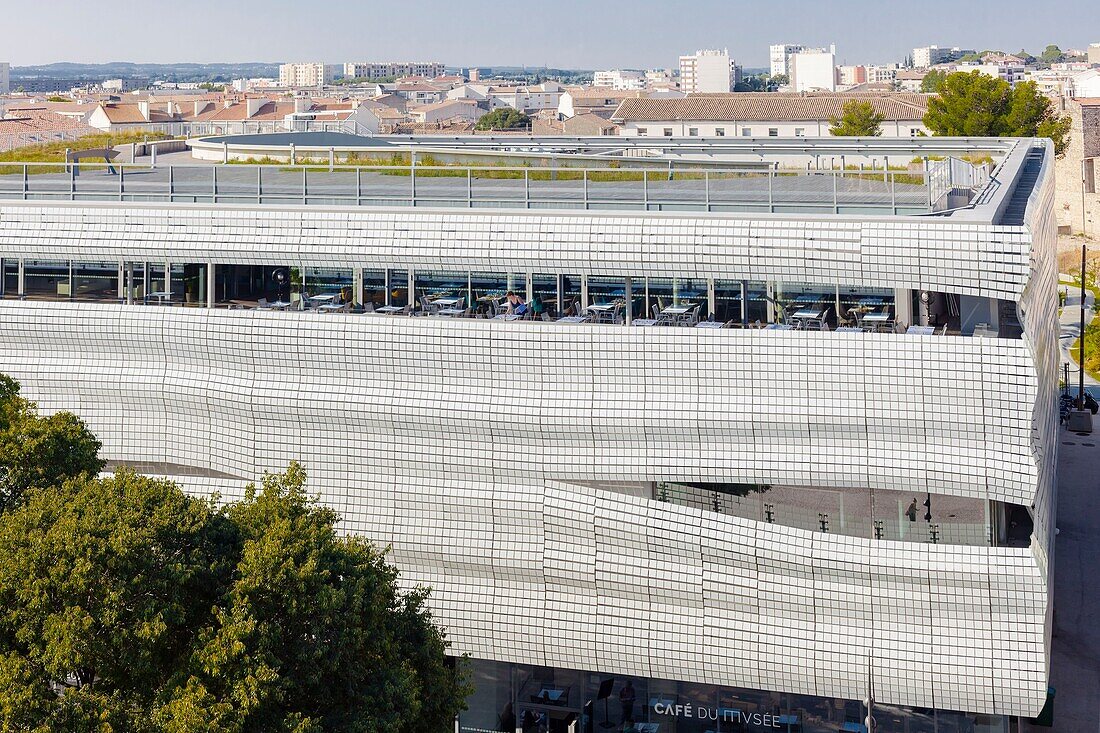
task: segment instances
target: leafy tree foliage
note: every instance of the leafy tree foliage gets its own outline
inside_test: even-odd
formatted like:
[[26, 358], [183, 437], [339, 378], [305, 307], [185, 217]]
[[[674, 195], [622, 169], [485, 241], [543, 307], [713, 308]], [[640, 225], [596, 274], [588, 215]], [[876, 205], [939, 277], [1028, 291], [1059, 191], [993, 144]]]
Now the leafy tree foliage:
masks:
[[1052, 44], [1046, 46], [1046, 47], [1039, 57], [1043, 62], [1050, 64], [1062, 61], [1065, 55], [1064, 52], [1056, 45]]
[[983, 137], [1011, 136], [1016, 137], [1048, 137], [1054, 141], [1056, 154], [1061, 156], [1067, 147], [1070, 122], [1068, 118], [1057, 115], [1051, 102], [1040, 93], [1033, 82], [1019, 83], [1014, 89], [1006, 81], [975, 71], [968, 74], [961, 72], [950, 74], [943, 81], [938, 96], [930, 100], [924, 123], [935, 135]]
[[933, 69], [928, 71], [921, 81], [921, 92], [926, 93], [935, 93], [939, 92], [949, 72]]
[[480, 130], [509, 130], [529, 128], [532, 120], [525, 114], [509, 107], [504, 107], [492, 111], [481, 117], [474, 128]]
[[447, 643], [425, 607], [426, 590], [399, 591], [396, 571], [368, 541], [337, 535], [335, 513], [316, 504], [306, 493], [304, 469], [293, 463], [284, 474], [266, 475], [260, 487], [250, 486], [243, 501], [224, 508], [187, 496], [171, 482], [146, 478], [125, 470], [103, 480], [86, 477], [29, 492], [21, 505], [8, 512], [0, 529], [0, 730], [45, 732], [61, 730], [258, 733], [413, 733], [449, 730], [467, 692], [461, 669], [445, 659]]
[[882, 135], [881, 123], [885, 120], [885, 116], [875, 112], [873, 105], [869, 101], [850, 100], [843, 105], [841, 118], [831, 118], [830, 134], [834, 136], [846, 136], [869, 137]]
[[48, 417], [39, 417], [35, 404], [21, 397], [19, 382], [0, 373], [0, 512], [18, 503], [23, 494], [30, 489], [51, 486], [82, 474], [96, 475], [104, 464], [98, 457], [100, 443], [79, 418], [69, 412], [60, 412]]

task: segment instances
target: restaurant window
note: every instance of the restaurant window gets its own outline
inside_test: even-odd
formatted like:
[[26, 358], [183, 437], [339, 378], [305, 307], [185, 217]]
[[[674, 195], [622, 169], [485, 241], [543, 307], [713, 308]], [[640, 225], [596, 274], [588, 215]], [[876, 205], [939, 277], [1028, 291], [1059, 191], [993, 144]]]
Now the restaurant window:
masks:
[[715, 285], [715, 320], [723, 322], [734, 322], [740, 324], [742, 320], [742, 281], [736, 280], [716, 280]]
[[98, 301], [107, 300], [117, 300], [119, 292], [119, 262], [73, 262], [73, 299], [80, 300]]
[[562, 306], [561, 311], [563, 312], [574, 306], [581, 300], [581, 290], [582, 276], [578, 274], [576, 275], [560, 275], [560, 295]]
[[386, 288], [385, 271], [381, 270], [365, 270], [362, 271], [362, 289], [361, 302], [365, 305], [369, 303], [375, 308], [381, 307], [386, 304]]
[[416, 307], [420, 308], [422, 298], [434, 299], [439, 298], [460, 298], [464, 304], [468, 301], [469, 278], [467, 273], [450, 271], [417, 271], [415, 275]]
[[470, 275], [470, 282], [472, 305], [477, 312], [492, 312], [508, 292], [514, 292], [521, 297], [526, 299], [526, 284], [524, 275], [500, 273], [475, 272]]
[[561, 308], [558, 299], [558, 277], [554, 275], [534, 274], [532, 280], [533, 296], [539, 303], [544, 313], [557, 314]]
[[0, 284], [0, 288], [4, 297], [19, 297], [18, 280], [19, 264], [17, 260], [9, 259], [2, 260], [3, 274], [2, 284]]
[[[661, 311], [673, 304], [673, 282], [671, 278], [645, 278], [644, 283], [645, 304], [643, 309], [647, 318], [656, 318]], [[641, 279], [635, 281], [635, 289], [643, 283]]]
[[24, 264], [24, 292], [28, 297], [49, 298], [67, 298], [71, 295], [69, 275], [69, 261], [26, 260]]
[[408, 270], [400, 270], [392, 269], [387, 271], [388, 305], [403, 307], [409, 304], [408, 281]]
[[301, 291], [306, 298], [328, 298], [327, 302], [336, 303], [350, 302], [352, 298], [352, 291], [354, 284], [354, 275], [352, 269], [322, 268], [312, 268], [303, 269], [303, 279]]

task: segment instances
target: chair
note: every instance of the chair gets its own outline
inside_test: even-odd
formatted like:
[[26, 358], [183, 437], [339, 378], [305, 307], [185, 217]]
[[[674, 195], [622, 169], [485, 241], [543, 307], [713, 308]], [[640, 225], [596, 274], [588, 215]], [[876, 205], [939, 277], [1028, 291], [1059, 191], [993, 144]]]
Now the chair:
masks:
[[661, 309], [657, 303], [654, 303], [651, 308], [651, 311], [653, 315], [654, 320], [661, 320]]
[[436, 313], [437, 309], [431, 302], [427, 296], [420, 296], [421, 308], [421, 315], [432, 315]]

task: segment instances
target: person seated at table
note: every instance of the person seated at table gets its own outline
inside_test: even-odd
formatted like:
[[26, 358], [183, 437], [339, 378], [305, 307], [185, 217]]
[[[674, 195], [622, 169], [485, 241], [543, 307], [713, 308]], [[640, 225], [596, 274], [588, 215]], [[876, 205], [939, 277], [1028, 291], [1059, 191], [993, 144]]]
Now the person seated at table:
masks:
[[523, 298], [510, 290], [505, 297], [505, 309], [508, 314], [522, 315], [527, 312], [527, 306]]

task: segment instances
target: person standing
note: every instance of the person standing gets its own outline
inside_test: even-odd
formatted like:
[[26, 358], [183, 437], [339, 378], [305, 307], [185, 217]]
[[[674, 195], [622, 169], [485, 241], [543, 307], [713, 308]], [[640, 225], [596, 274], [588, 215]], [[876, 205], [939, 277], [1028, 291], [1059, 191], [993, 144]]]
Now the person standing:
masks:
[[621, 689], [619, 694], [621, 706], [621, 721], [624, 725], [628, 721], [633, 719], [633, 710], [636, 699], [636, 692], [630, 680], [627, 680], [623, 688]]

